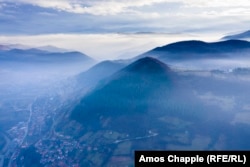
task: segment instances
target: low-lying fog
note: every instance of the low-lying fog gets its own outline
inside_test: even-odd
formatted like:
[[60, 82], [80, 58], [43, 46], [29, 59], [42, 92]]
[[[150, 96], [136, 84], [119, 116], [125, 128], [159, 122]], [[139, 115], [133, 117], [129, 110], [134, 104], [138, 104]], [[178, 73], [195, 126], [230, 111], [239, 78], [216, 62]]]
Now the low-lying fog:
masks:
[[[0, 143], [0, 155], [5, 155], [8, 141], [16, 140], [16, 148], [20, 149], [25, 142], [30, 143], [37, 143], [41, 137], [48, 139], [44, 134], [50, 135], [55, 133], [55, 126], [60, 123], [66, 124], [68, 118], [71, 112], [83, 97], [90, 92], [100, 83], [104, 84], [103, 79], [107, 81], [105, 76], [109, 76], [115, 73], [119, 69], [133, 62], [127, 61], [122, 61], [109, 63], [105, 63], [93, 69], [89, 69], [96, 64], [92, 64], [77, 62], [52, 63], [50, 64], [34, 62], [0, 62], [0, 138], [6, 137], [6, 141]], [[201, 128], [186, 130], [185, 135], [189, 135], [189, 131], [197, 132], [199, 138], [205, 137], [210, 142], [205, 142], [199, 139], [198, 146], [188, 143], [183, 146], [178, 146], [169, 144], [167, 148], [172, 149], [241, 149], [245, 149], [250, 148], [249, 143], [246, 139], [250, 136], [249, 132], [240, 132], [241, 125], [248, 128], [249, 124], [250, 108], [249, 104], [250, 84], [250, 58], [244, 57], [217, 59], [193, 60], [167, 61], [163, 62], [168, 65], [176, 76], [174, 83], [178, 83], [179, 87], [173, 87], [174, 91], [183, 93], [175, 96], [167, 102], [158, 94], [154, 95], [160, 100], [154, 103], [162, 106], [153, 105], [156, 111], [158, 106], [160, 111], [168, 110], [164, 107], [174, 106], [177, 111], [181, 110], [178, 120], [182, 121], [186, 115], [193, 117], [193, 113], [200, 115], [204, 112], [205, 124], [202, 119], [197, 125], [201, 125]], [[116, 58], [118, 54], [113, 54], [124, 49], [123, 53], [129, 51], [127, 58], [143, 50], [144, 52], [153, 45], [147, 41], [141, 43], [144, 47], [133, 46], [133, 42], [144, 41], [146, 36], [139, 38], [139, 34], [134, 41], [126, 35], [112, 35], [113, 41], [107, 44], [107, 50], [100, 48], [81, 48], [86, 49], [86, 53], [92, 50], [96, 58], [105, 59], [99, 55], [111, 54], [107, 56], [109, 59]], [[243, 142], [233, 142], [230, 144], [229, 139], [238, 135], [240, 140], [246, 136]], [[139, 86], [129, 83], [127, 89], [136, 88]], [[30, 44], [33, 40], [31, 36], [24, 44]], [[127, 105], [127, 101], [131, 101], [124, 95], [123, 102]], [[170, 117], [163, 115], [162, 119], [170, 119]], [[114, 93], [120, 99], [120, 92]], [[235, 132], [231, 134], [230, 129], [235, 128]], [[12, 147], [11, 153], [15, 156], [15, 151]], [[93, 105], [98, 105], [101, 101], [96, 101]], [[83, 45], [77, 43], [76, 49]], [[108, 50], [112, 45], [115, 50]], [[155, 40], [163, 38], [159, 35]], [[65, 46], [59, 42], [57, 46]], [[105, 34], [102, 38], [109, 39]], [[56, 38], [63, 39], [63, 35]], [[40, 42], [45, 40], [42, 36]], [[52, 41], [48, 44], [54, 44], [52, 37]], [[16, 41], [24, 41], [20, 38]], [[115, 47], [122, 44], [125, 46]], [[77, 133], [78, 127], [74, 128]], [[99, 93], [94, 92], [94, 96]], [[179, 125], [175, 125], [178, 130]], [[174, 140], [174, 136], [169, 137]], [[215, 127], [218, 123], [219, 128]], [[29, 132], [33, 135], [28, 136]], [[111, 100], [111, 109], [113, 104]], [[216, 134], [212, 134], [215, 130]], [[134, 82], [140, 85], [141, 83]], [[74, 48], [72, 44], [70, 47]], [[144, 117], [149, 116], [145, 114]], [[35, 129], [28, 129], [31, 127]]]
[[161, 33], [157, 34], [153, 33], [129, 34], [118, 34], [112, 33], [114, 34], [63, 34], [47, 35], [13, 36], [0, 36], [0, 43], [4, 43], [15, 44], [17, 43], [30, 46], [45, 46], [50, 45], [55, 46], [66, 49], [80, 51], [90, 56], [95, 59], [99, 60], [116, 59], [122, 59], [131, 58], [138, 55], [143, 53], [156, 47], [183, 40], [203, 40], [208, 42], [213, 41], [219, 40], [222, 36], [221, 35], [201, 34], [167, 34]]
[[239, 68], [249, 68], [250, 66], [250, 57], [248, 58], [239, 58], [221, 59], [214, 59], [198, 60], [194, 60], [176, 61], [170, 61], [172, 62], [165, 61], [167, 64], [174, 68], [186, 70], [218, 70], [231, 71], [232, 69]]

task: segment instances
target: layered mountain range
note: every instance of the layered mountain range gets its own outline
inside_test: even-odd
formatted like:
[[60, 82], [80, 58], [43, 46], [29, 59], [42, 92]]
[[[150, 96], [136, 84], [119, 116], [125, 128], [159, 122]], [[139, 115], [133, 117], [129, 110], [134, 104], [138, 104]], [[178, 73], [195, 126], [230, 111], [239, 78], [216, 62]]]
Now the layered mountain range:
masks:
[[173, 43], [160, 47], [158, 47], [138, 56], [138, 58], [149, 56], [157, 58], [161, 60], [166, 61], [168, 60], [171, 61], [194, 60], [211, 59], [235, 58], [244, 57], [250, 58], [249, 53], [250, 48], [250, 44], [248, 41], [238, 40], [226, 40], [228, 41], [215, 42], [209, 43], [201, 41], [184, 41]]
[[[206, 70], [204, 63], [213, 58], [212, 65], [219, 61], [219, 67], [224, 63], [233, 62], [241, 59], [245, 62], [249, 57], [250, 43], [242, 40], [229, 40], [219, 42], [187, 41], [177, 42], [153, 49], [143, 54], [128, 60], [122, 60], [104, 61], [94, 65], [87, 70], [83, 69], [86, 64], [93, 62], [93, 59], [79, 52], [64, 52], [60, 49], [51, 47], [27, 49], [0, 47], [0, 63], [7, 66], [12, 64], [13, 68], [17, 65], [16, 72], [22, 81], [24, 75], [19, 73], [20, 67], [33, 66], [24, 73], [29, 74], [36, 69], [44, 69], [31, 75], [30, 79], [35, 80], [36, 75], [48, 76], [51, 71], [56, 70], [65, 77], [66, 72], [77, 66], [77, 68], [67, 81], [50, 76], [55, 82], [51, 82], [51, 88], [44, 98], [39, 98], [36, 90], [34, 97], [39, 100], [32, 102], [27, 102], [27, 109], [28, 122], [23, 125], [27, 131], [27, 135], [22, 139], [31, 149], [34, 145], [34, 152], [39, 152], [38, 161], [50, 166], [58, 162], [69, 164], [75, 162], [80, 166], [133, 166], [133, 150], [194, 150], [249, 149], [250, 145], [248, 140], [250, 136], [249, 127], [249, 81], [250, 75], [249, 68], [241, 63], [233, 69], [212, 67], [213, 70]], [[178, 68], [173, 62], [181, 63], [186, 67], [186, 62], [193, 64], [197, 61], [202, 67], [198, 70], [191, 70], [187, 68]], [[29, 160], [29, 156], [22, 158], [28, 149], [23, 149], [17, 158], [18, 163], [24, 159]], [[31, 87], [29, 83], [23, 88], [24, 96]], [[45, 152], [50, 154], [51, 162], [47, 158]], [[42, 91], [38, 86], [39, 80], [34, 87]], [[221, 59], [226, 62], [221, 63]], [[6, 75], [7, 80], [10, 75]]]
[[2, 49], [4, 50], [0, 50], [0, 57], [1, 61], [29, 62], [46, 63], [59, 63], [76, 61], [80, 61], [93, 62], [94, 60], [88, 56], [82, 53], [74, 51], [75, 52], [51, 52], [38, 49], [25, 49], [27, 50], [19, 49], [12, 49], [8, 50]]

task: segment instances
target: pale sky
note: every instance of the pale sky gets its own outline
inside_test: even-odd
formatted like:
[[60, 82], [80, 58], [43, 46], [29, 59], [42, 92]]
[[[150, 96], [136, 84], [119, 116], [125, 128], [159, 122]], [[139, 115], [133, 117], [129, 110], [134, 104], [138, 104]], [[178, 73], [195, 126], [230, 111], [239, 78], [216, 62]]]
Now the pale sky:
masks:
[[206, 31], [234, 32], [246, 30], [250, 25], [249, 19], [250, 13], [250, 0], [191, 0], [0, 0], [0, 19], [1, 23], [0, 30], [0, 34], [27, 34], [82, 33], [112, 33], [117, 32], [121, 33], [128, 32], [132, 33], [139, 32], [159, 32], [172, 33]]

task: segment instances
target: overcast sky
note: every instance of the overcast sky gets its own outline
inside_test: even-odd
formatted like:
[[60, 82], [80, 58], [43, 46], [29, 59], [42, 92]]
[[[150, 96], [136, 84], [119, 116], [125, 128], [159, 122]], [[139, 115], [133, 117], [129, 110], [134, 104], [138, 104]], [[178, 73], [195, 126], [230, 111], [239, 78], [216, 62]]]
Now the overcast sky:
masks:
[[[0, 0], [0, 34], [1, 38], [0, 42], [8, 42], [5, 37], [14, 36], [32, 36], [32, 37], [44, 35], [45, 36], [59, 34], [68, 35], [85, 34], [110, 34], [119, 33], [123, 34], [144, 33], [190, 34], [212, 34], [210, 33], [225, 35], [229, 33], [236, 33], [248, 30], [250, 26], [250, 0], [158, 0]], [[145, 45], [144, 42], [139, 45]], [[10, 40], [9, 42], [14, 42]]]
[[111, 33], [118, 32], [122, 33], [127, 32], [163, 32], [172, 33], [204, 31], [209, 31], [234, 32], [247, 29], [250, 23], [248, 19], [250, 15], [250, 0], [159, 0], [0, 0], [0, 20], [1, 24], [0, 29], [0, 34], [26, 34], [69, 33]]

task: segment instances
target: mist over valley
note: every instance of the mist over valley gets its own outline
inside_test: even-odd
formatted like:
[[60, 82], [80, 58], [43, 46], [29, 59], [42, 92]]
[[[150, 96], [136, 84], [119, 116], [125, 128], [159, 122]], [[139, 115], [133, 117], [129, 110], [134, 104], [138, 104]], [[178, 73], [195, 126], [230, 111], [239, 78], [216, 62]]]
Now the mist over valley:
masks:
[[133, 56], [133, 58], [98, 61], [83, 53], [51, 46], [32, 48], [27, 48], [22, 45], [1, 45], [0, 50], [0, 146], [0, 166], [28, 166], [32, 164], [38, 166], [56, 166], [60, 164], [68, 166], [78, 165], [83, 166], [133, 166], [133, 150], [250, 150], [250, 145], [248, 141], [250, 135], [249, 126], [250, 110], [249, 101], [250, 69], [249, 65], [250, 55], [250, 45], [248, 41], [234, 39], [216, 42], [206, 42], [193, 40], [177, 42], [157, 47], [142, 54]]

